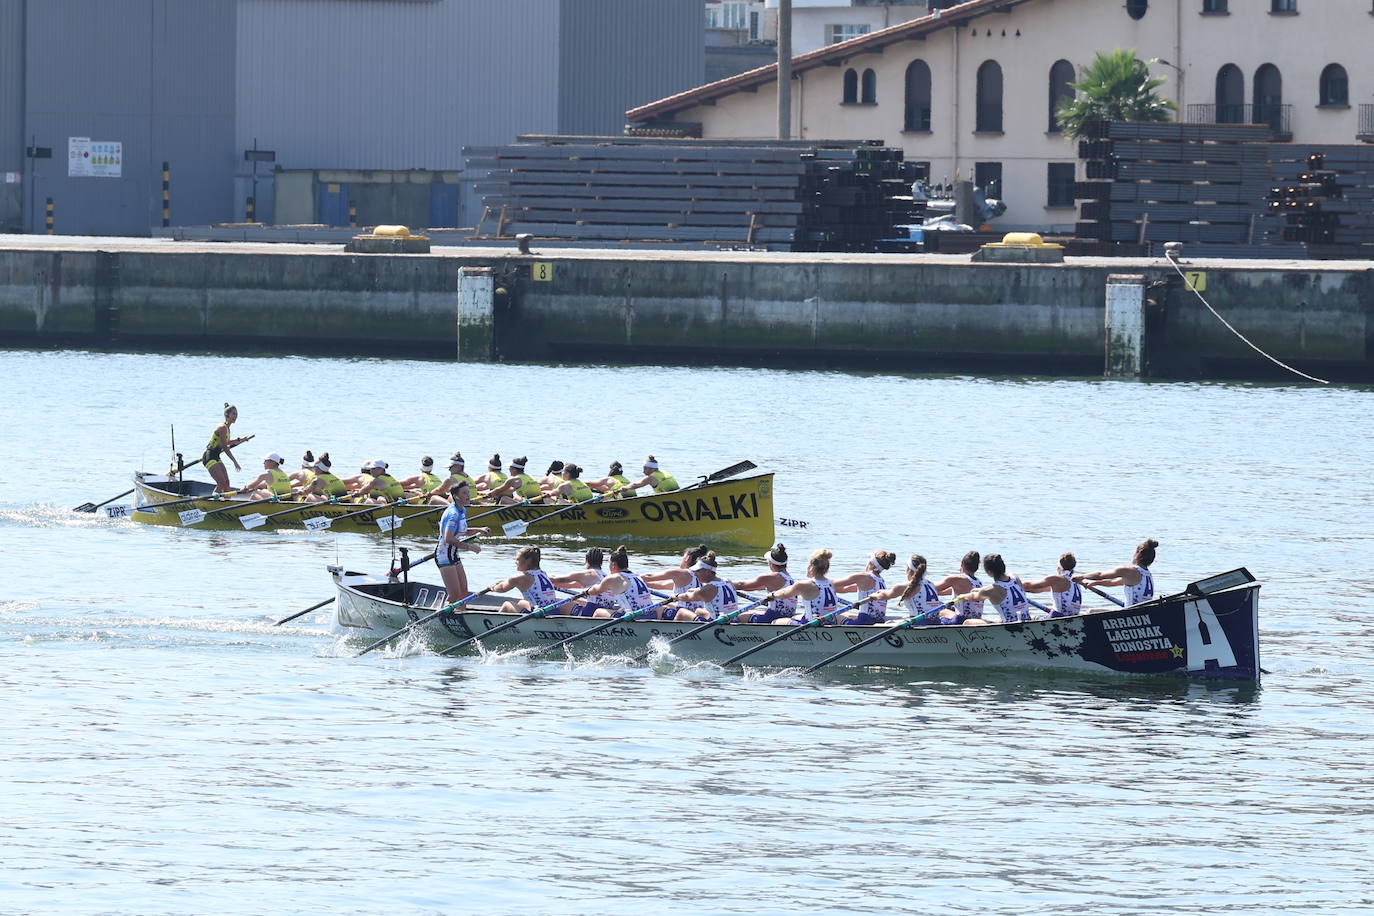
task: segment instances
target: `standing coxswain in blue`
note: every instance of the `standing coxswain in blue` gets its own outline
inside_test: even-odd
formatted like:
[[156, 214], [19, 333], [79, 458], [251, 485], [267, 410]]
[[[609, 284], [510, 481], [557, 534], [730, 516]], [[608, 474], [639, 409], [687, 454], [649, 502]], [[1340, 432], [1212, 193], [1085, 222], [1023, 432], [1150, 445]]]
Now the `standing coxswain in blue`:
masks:
[[[597, 608], [591, 616], [603, 618], [616, 617], [640, 611], [653, 605], [656, 600], [644, 579], [631, 571], [627, 548], [623, 544], [611, 552], [607, 560], [610, 571], [601, 582], [589, 588], [589, 597], [595, 599], [610, 598], [616, 605], [615, 610]], [[646, 616], [639, 619], [653, 619]]]
[[[737, 609], [737, 594], [734, 585], [721, 577], [718, 568], [718, 561], [714, 552], [708, 552], [693, 565], [692, 570], [699, 584], [680, 593], [677, 600], [684, 604], [684, 609], [679, 611], [673, 618], [680, 622], [701, 622], [716, 619]], [[691, 606], [691, 611], [685, 608]]]
[[870, 596], [870, 603], [875, 600], [889, 601], [895, 599], [906, 617], [925, 617], [921, 625], [931, 624], [951, 625], [958, 622], [958, 616], [952, 609], [937, 615], [943, 604], [935, 585], [927, 576], [927, 561], [923, 556], [916, 554], [911, 556], [906, 566], [907, 581], [873, 592]]
[[[763, 589], [771, 593], [788, 587], [795, 581], [787, 569], [788, 555], [784, 544], [779, 543], [764, 555], [770, 571], [747, 581], [737, 581], [733, 583], [737, 591], [745, 592]], [[761, 605], [759, 610], [744, 613], [737, 620], [742, 623], [769, 624], [780, 618], [790, 618], [796, 611], [796, 598], [778, 598]]]
[[[999, 554], [989, 554], [984, 557], [983, 568], [993, 579], [992, 583], [976, 589], [969, 593], [957, 593], [955, 599], [961, 602], [977, 602], [986, 601], [992, 603], [998, 612], [1000, 623], [1030, 622], [1030, 607], [1018, 578], [1008, 574], [1004, 560]], [[965, 625], [987, 624], [980, 618], [964, 620]]]
[[[891, 568], [896, 559], [896, 553], [884, 550], [877, 550], [870, 556], [864, 571], [834, 580], [833, 585], [838, 594], [857, 592], [856, 603], [870, 597], [873, 593], [885, 590], [887, 586], [881, 574]], [[853, 609], [844, 611], [837, 615], [836, 623], [850, 625], [871, 625], [884, 622], [886, 618], [886, 599], [872, 598]]]
[[506, 600], [500, 609], [500, 613], [525, 613], [554, 604], [559, 599], [554, 584], [548, 575], [540, 568], [541, 558], [540, 547], [527, 546], [519, 549], [516, 554], [516, 574], [492, 586], [491, 592], [502, 593], [518, 589], [522, 595], [521, 599], [514, 601]]
[[1101, 587], [1123, 586], [1125, 591], [1124, 604], [1128, 607], [1151, 600], [1154, 596], [1153, 578], [1149, 568], [1153, 563], [1159, 542], [1153, 539], [1148, 539], [1137, 546], [1131, 565], [1123, 566], [1110, 570], [1098, 571], [1073, 577], [1074, 581]]
[[768, 601], [795, 598], [798, 606], [792, 616], [773, 620], [774, 625], [800, 625], [808, 623], [836, 610], [839, 604], [833, 585], [826, 577], [833, 554], [830, 550], [822, 549], [813, 552], [808, 561], [807, 578], [795, 580], [791, 585], [769, 593], [764, 599]]
[[[974, 593], [983, 586], [977, 575], [981, 558], [978, 551], [968, 551], [961, 560], [961, 572], [946, 577], [935, 585], [938, 595], [962, 595]], [[982, 621], [983, 603], [981, 599], [959, 603], [955, 608], [941, 613], [942, 623], [962, 623], [974, 620]]]
[[476, 544], [462, 540], [465, 535], [484, 535], [489, 529], [481, 528], [469, 528], [467, 522], [467, 507], [470, 502], [470, 488], [466, 482], [461, 482], [449, 491], [451, 502], [442, 514], [439, 524], [439, 537], [435, 552], [435, 558], [447, 592], [447, 602], [451, 603], [467, 597], [470, 593], [460, 554], [464, 551], [479, 553], [481, 548]]
[[1048, 616], [1052, 618], [1075, 616], [1082, 613], [1082, 587], [1072, 579], [1077, 561], [1073, 553], [1066, 552], [1060, 557], [1057, 572], [1041, 579], [1022, 583], [1025, 593], [1038, 593], [1051, 592], [1053, 600], [1054, 608]]

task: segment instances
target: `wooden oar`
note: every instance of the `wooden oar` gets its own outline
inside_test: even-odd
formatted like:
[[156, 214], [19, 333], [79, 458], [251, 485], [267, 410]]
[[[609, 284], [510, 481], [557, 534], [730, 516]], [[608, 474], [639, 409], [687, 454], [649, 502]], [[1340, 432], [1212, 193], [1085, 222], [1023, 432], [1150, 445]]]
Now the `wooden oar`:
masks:
[[232, 504], [208, 511], [196, 509], [189, 510], [180, 514], [180, 521], [183, 526], [198, 524], [210, 516], [237, 508], [244, 508], [279, 501], [279, 497], [275, 495], [267, 498]]
[[332, 595], [331, 597], [317, 603], [304, 610], [282, 619], [276, 622], [273, 626], [279, 626], [305, 615], [329, 603], [335, 599]]
[[506, 537], [517, 537], [523, 535], [530, 526], [565, 513], [573, 509], [590, 503], [599, 501], [605, 498], [605, 494], [598, 494], [588, 499], [566, 505], [555, 511], [538, 517], [528, 522], [518, 519], [504, 524], [501, 529]]
[[885, 638], [894, 632], [914, 626], [920, 621], [929, 618], [931, 614], [938, 614], [939, 610], [951, 609], [957, 602], [951, 601], [939, 608], [909, 617], [891, 627], [884, 627], [882, 632], [848, 647], [843, 650], [805, 668], [802, 673], [809, 673], [834, 662], [875, 642]]
[[837, 597], [837, 604], [845, 605], [803, 624], [786, 627], [783, 633], [743, 652], [737, 654], [720, 663], [722, 667], [727, 666], [775, 644], [789, 638], [798, 632], [811, 628], [820, 626], [832, 621], [843, 610], [848, 610], [869, 599], [864, 599], [856, 603], [851, 603]]
[[697, 482], [682, 488], [678, 492], [689, 490], [722, 480], [756, 468], [756, 464], [749, 460], [745, 460], [736, 464], [700, 478]]
[[1127, 606], [1125, 602], [1089, 583], [1085, 581], [1079, 583], [1101, 597], [1105, 598], [1115, 604], [1119, 607], [1123, 608]]
[[597, 634], [618, 624], [635, 620], [644, 614], [674, 600], [670, 599], [625, 614], [620, 617], [614, 617], [599, 625], [555, 643], [541, 647], [537, 647], [525, 657], [533, 657], [553, 649], [559, 648], [576, 641]]
[[583, 591], [549, 605], [536, 608], [512, 620], [501, 624], [479, 635], [473, 636], [441, 651], [439, 655], [447, 655], [471, 644], [515, 626], [522, 622], [542, 617], [555, 608], [567, 603], [586, 596], [587, 592]]
[[469, 595], [413, 622], [385, 637], [369, 645], [355, 655], [355, 658], [365, 655], [377, 648], [445, 613], [463, 605], [480, 596], [487, 594], [492, 590], [492, 586], [488, 586], [480, 591]]

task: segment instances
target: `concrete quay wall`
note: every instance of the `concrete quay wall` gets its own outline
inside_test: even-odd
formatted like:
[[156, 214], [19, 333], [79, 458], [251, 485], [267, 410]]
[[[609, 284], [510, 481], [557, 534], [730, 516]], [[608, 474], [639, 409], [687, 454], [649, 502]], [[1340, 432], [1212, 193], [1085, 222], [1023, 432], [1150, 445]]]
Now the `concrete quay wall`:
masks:
[[[400, 353], [452, 358], [457, 348], [460, 269], [490, 271], [490, 316], [473, 319], [473, 296], [466, 298], [464, 357], [521, 360], [703, 361], [733, 365], [846, 366], [904, 371], [957, 369], [1082, 374], [1102, 373], [1106, 346], [1104, 290], [1110, 276], [1131, 273], [1142, 286], [1143, 374], [1164, 377], [1277, 377], [1275, 369], [1233, 336], [1196, 299], [1169, 263], [1160, 260], [1074, 259], [1063, 265], [972, 264], [962, 256], [826, 255], [726, 252], [550, 250], [523, 257], [508, 249], [443, 248], [428, 255], [358, 255], [319, 245], [239, 245], [133, 240], [10, 237], [0, 241], [0, 344], [14, 346], [85, 346]], [[1185, 271], [1201, 271], [1205, 298], [1258, 346], [1316, 375], [1374, 378], [1374, 263], [1213, 261], [1186, 264]]]

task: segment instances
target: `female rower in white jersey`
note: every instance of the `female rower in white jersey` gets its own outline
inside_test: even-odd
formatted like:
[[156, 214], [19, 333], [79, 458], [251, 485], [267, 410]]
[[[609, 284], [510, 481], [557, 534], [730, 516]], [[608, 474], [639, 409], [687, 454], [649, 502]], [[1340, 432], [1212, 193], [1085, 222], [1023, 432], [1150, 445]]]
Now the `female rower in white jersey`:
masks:
[[517, 573], [491, 587], [493, 592], [502, 593], [517, 589], [522, 593], [522, 598], [515, 601], [506, 600], [500, 609], [500, 613], [526, 613], [555, 603], [558, 598], [552, 579], [540, 568], [541, 556], [540, 547], [526, 546], [517, 550], [516, 561]]
[[680, 593], [677, 602], [699, 606], [692, 610], [682, 609], [673, 618], [680, 622], [703, 622], [716, 619], [737, 609], [737, 595], [734, 585], [719, 575], [717, 555], [709, 551], [691, 567], [700, 585]]
[[767, 601], [793, 598], [797, 599], [797, 609], [793, 616], [774, 620], [774, 625], [798, 625], [808, 623], [835, 611], [838, 606], [838, 600], [832, 583], [826, 578], [833, 553], [822, 548], [812, 553], [808, 561], [807, 578], [796, 580], [790, 585], [765, 595]]
[[643, 610], [655, 603], [653, 594], [643, 578], [632, 572], [626, 546], [620, 545], [611, 552], [607, 560], [610, 571], [600, 583], [590, 587], [589, 598], [598, 599], [610, 598], [617, 607], [613, 610], [598, 608], [591, 616], [601, 618], [618, 617]]
[[866, 598], [870, 599], [853, 609], [844, 611], [837, 615], [836, 623], [848, 625], [874, 625], [886, 621], [886, 599], [869, 598], [875, 592], [885, 590], [887, 586], [881, 574], [891, 568], [896, 559], [895, 553], [879, 549], [871, 555], [866, 565], [865, 571], [834, 580], [833, 584], [837, 595], [857, 591], [856, 604]]
[[1128, 607], [1154, 599], [1155, 594], [1152, 574], [1149, 568], [1154, 561], [1159, 541], [1148, 539], [1137, 546], [1131, 565], [1123, 566], [1110, 570], [1098, 571], [1073, 577], [1075, 582], [1101, 587], [1124, 586], [1124, 604]]
[[[584, 558], [585, 568], [576, 572], [550, 577], [555, 587], [564, 590], [585, 590], [597, 585], [606, 579], [607, 575], [603, 569], [604, 554], [601, 548], [594, 547], [587, 550]], [[617, 606], [612, 596], [598, 595], [574, 602], [573, 616], [606, 617], [612, 616]], [[604, 610], [605, 614], [596, 614], [597, 610]]]
[[906, 563], [906, 580], [876, 592], [869, 596], [870, 601], [890, 601], [894, 599], [907, 617], [925, 617], [918, 626], [929, 626], [937, 624], [954, 624], [959, 622], [959, 615], [951, 608], [946, 608], [940, 598], [940, 593], [935, 590], [935, 583], [926, 577], [926, 558], [914, 552]]
[[1057, 572], [1041, 579], [1022, 583], [1025, 592], [1030, 593], [1051, 592], [1054, 606], [1048, 617], [1053, 618], [1075, 616], [1082, 613], [1082, 590], [1080, 585], [1073, 581], [1076, 559], [1074, 554], [1066, 552], [1060, 557]]
[[[999, 554], [989, 554], [984, 557], [983, 568], [993, 580], [990, 584], [976, 589], [970, 593], [956, 594], [956, 600], [963, 602], [976, 601], [989, 601], [998, 612], [1000, 624], [1030, 622], [1030, 608], [1018, 578], [1007, 573], [1005, 562]], [[987, 623], [980, 618], [963, 621], [966, 625]]]
[[470, 502], [470, 488], [466, 482], [461, 482], [449, 491], [450, 504], [441, 516], [439, 524], [439, 537], [435, 552], [435, 559], [446, 589], [448, 604], [467, 597], [470, 593], [460, 554], [463, 550], [479, 554], [480, 546], [464, 538], [487, 534], [488, 528], [469, 528], [467, 522], [467, 507]]
[[[962, 595], [974, 593], [983, 586], [977, 575], [981, 558], [978, 551], [968, 551], [961, 560], [961, 572], [946, 577], [935, 585], [938, 595], [958, 594]], [[948, 622], [958, 624], [973, 621], [982, 621], [983, 607], [982, 598], [956, 604], [949, 620], [944, 619], [946, 615], [942, 611], [942, 623]]]
[[[738, 581], [733, 583], [738, 593], [761, 589], [776, 592], [791, 585], [795, 581], [787, 569], [788, 555], [784, 544], [779, 543], [764, 555], [770, 571], [747, 581]], [[742, 614], [737, 621], [742, 623], [769, 624], [781, 618], [789, 618], [796, 612], [796, 598], [778, 598], [760, 605], [759, 609]]]
[[[679, 567], [645, 575], [644, 580], [651, 588], [655, 587], [660, 588], [671, 587], [675, 595], [685, 591], [695, 588], [700, 584], [692, 568], [699, 559], [708, 553], [708, 547], [702, 543], [684, 550]], [[671, 605], [657, 610], [658, 617], [649, 619], [673, 619], [675, 611]], [[679, 609], [696, 610], [698, 606], [680, 604]]]

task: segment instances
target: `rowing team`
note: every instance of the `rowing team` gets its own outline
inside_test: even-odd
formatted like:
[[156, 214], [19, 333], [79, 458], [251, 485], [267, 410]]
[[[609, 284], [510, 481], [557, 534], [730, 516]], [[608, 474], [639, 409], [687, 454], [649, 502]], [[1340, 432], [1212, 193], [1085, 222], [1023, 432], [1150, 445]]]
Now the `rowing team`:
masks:
[[[984, 606], [990, 603], [1002, 624], [1034, 620], [1026, 593], [1051, 593], [1054, 604], [1043, 617], [1067, 617], [1082, 614], [1082, 584], [1098, 587], [1125, 586], [1126, 607], [1152, 599], [1154, 592], [1150, 569], [1159, 542], [1149, 538], [1137, 547], [1130, 565], [1080, 575], [1074, 555], [1065, 552], [1055, 573], [1031, 582], [1009, 574], [1002, 556], [971, 551], [962, 558], [960, 572], [935, 581], [928, 576], [926, 558], [914, 554], [907, 563], [905, 580], [888, 585], [884, 578], [897, 560], [894, 552], [875, 550], [863, 571], [834, 580], [828, 579], [832, 551], [816, 550], [808, 560], [806, 578], [794, 578], [788, 571], [789, 555], [781, 542], [764, 556], [769, 571], [746, 581], [731, 581], [720, 574], [717, 556], [702, 544], [685, 551], [678, 568], [644, 575], [632, 571], [626, 547], [620, 545], [606, 558], [599, 547], [587, 551], [584, 570], [552, 577], [540, 569], [540, 548], [522, 547], [516, 554], [516, 573], [487, 590], [499, 593], [519, 590], [523, 598], [503, 603], [502, 613], [524, 613], [558, 604], [557, 590], [581, 589], [586, 595], [564, 601], [566, 615], [608, 618], [634, 614], [636, 619], [705, 622], [726, 617], [743, 623], [793, 625], [818, 621], [843, 625], [875, 625], [887, 620], [888, 603], [895, 602], [904, 618], [916, 618], [928, 625], [985, 625]], [[449, 596], [467, 596], [465, 579], [460, 586], [445, 574]], [[763, 597], [740, 604], [743, 591], [767, 589]], [[668, 601], [655, 601], [655, 586], [674, 590]], [[841, 602], [839, 594], [856, 593], [855, 602]], [[978, 576], [980, 561], [990, 581], [985, 585]], [[449, 552], [450, 565], [457, 563], [456, 552]]]

